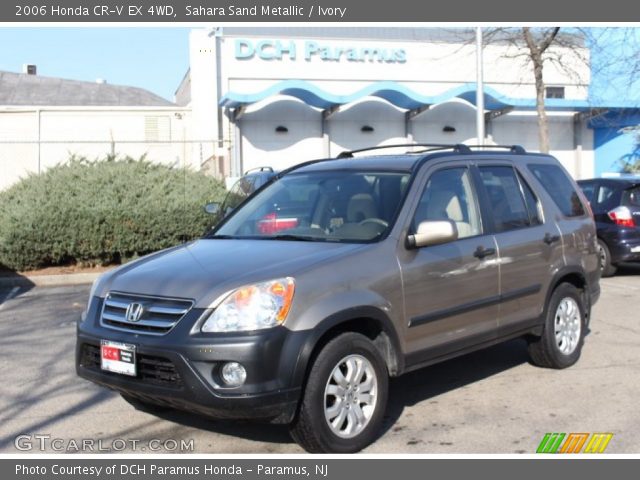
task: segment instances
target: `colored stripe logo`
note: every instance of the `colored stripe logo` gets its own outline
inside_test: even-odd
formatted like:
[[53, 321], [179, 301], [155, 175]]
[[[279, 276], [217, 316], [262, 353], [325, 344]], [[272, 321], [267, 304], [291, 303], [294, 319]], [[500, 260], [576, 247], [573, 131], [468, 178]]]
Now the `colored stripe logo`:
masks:
[[[546, 433], [543, 438], [538, 447], [535, 453], [552, 454], [559, 453], [563, 454], [580, 453], [589, 453], [593, 454], [604, 453], [613, 435], [612, 433], [568, 433]], [[582, 450], [586, 443], [586, 447]]]

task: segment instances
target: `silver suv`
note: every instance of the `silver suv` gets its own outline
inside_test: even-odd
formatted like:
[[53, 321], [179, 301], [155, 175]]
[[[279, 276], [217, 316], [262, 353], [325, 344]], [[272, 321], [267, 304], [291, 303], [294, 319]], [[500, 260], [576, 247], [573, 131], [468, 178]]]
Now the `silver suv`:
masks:
[[521, 147], [483, 149], [458, 145], [411, 145], [423, 151], [398, 155], [342, 154], [339, 158], [308, 162], [282, 172], [230, 214], [205, 238], [153, 254], [108, 272], [94, 283], [87, 311], [77, 329], [77, 373], [84, 378], [113, 389], [139, 408], [176, 408], [220, 418], [257, 418], [289, 424], [293, 438], [309, 452], [356, 452], [379, 436], [387, 402], [388, 378], [515, 337], [525, 336], [533, 364], [562, 369], [578, 361], [587, 329], [592, 304], [600, 297], [596, 230], [587, 202], [557, 160], [550, 156], [525, 152]]

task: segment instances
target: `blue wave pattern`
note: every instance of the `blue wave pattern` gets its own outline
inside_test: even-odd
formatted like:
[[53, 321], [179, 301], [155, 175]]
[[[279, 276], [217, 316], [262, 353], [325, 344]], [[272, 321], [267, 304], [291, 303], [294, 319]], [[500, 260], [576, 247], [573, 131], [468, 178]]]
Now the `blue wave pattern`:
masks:
[[[276, 95], [284, 95], [296, 98], [311, 106], [322, 109], [326, 109], [355, 102], [367, 97], [375, 97], [383, 99], [400, 108], [410, 110], [429, 105], [434, 105], [458, 98], [475, 105], [476, 97], [476, 84], [468, 83], [455, 87], [435, 96], [423, 95], [397, 82], [389, 81], [375, 82], [349, 95], [337, 95], [326, 91], [307, 81], [301, 80], [286, 80], [277, 83], [266, 89], [256, 93], [248, 94], [236, 92], [228, 92], [220, 101], [220, 107], [232, 109], [258, 102]], [[535, 109], [535, 99], [507, 97], [490, 87], [485, 86], [484, 91], [485, 109], [495, 110], [507, 107], [513, 107], [521, 109]], [[587, 100], [569, 99], [545, 99], [545, 106], [551, 110], [586, 110], [605, 105], [595, 105]], [[616, 108], [615, 104], [606, 106]]]

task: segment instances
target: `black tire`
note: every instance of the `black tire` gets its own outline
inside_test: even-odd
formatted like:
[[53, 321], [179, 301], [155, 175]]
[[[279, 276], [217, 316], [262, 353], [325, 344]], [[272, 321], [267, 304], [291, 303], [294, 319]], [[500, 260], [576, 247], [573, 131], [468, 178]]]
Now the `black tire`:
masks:
[[[340, 335], [328, 342], [320, 352], [311, 366], [298, 413], [290, 427], [290, 435], [302, 448], [311, 453], [353, 453], [362, 450], [377, 438], [381, 429], [388, 397], [388, 372], [386, 364], [379, 351], [368, 338], [361, 334], [349, 332]], [[331, 429], [325, 415], [326, 402], [325, 391], [334, 370], [346, 358], [352, 355], [364, 357], [373, 369], [377, 383], [376, 394], [377, 398], [370, 417], [361, 432], [351, 438], [342, 438]]]
[[[570, 283], [561, 283], [553, 292], [544, 313], [545, 319], [542, 335], [533, 339], [529, 339], [528, 351], [533, 364], [541, 367], [559, 369], [567, 368], [577, 362], [581, 353], [586, 329], [584, 300], [580, 290]], [[567, 298], [569, 304], [573, 301], [579, 312], [579, 332], [576, 345], [572, 351], [563, 353], [556, 339], [556, 317], [562, 322], [562, 316], [558, 310], [559, 305]]]
[[151, 414], [164, 412], [172, 409], [166, 406], [144, 401], [132, 396], [126, 395], [128, 394], [120, 393], [121, 397], [128, 403], [134, 407], [137, 410], [147, 413], [151, 413]]
[[614, 276], [617, 270], [617, 266], [611, 263], [611, 256], [610, 251], [608, 247], [605, 242], [598, 238], [598, 245], [600, 261], [601, 277], [609, 277]]

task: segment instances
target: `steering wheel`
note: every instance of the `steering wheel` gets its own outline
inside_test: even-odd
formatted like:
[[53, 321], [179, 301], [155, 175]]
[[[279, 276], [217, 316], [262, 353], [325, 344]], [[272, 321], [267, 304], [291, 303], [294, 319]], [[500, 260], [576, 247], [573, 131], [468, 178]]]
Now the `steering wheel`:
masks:
[[387, 228], [389, 223], [384, 220], [379, 218], [371, 217], [363, 220], [357, 225], [365, 225], [369, 223], [370, 223], [382, 226], [382, 227]]

